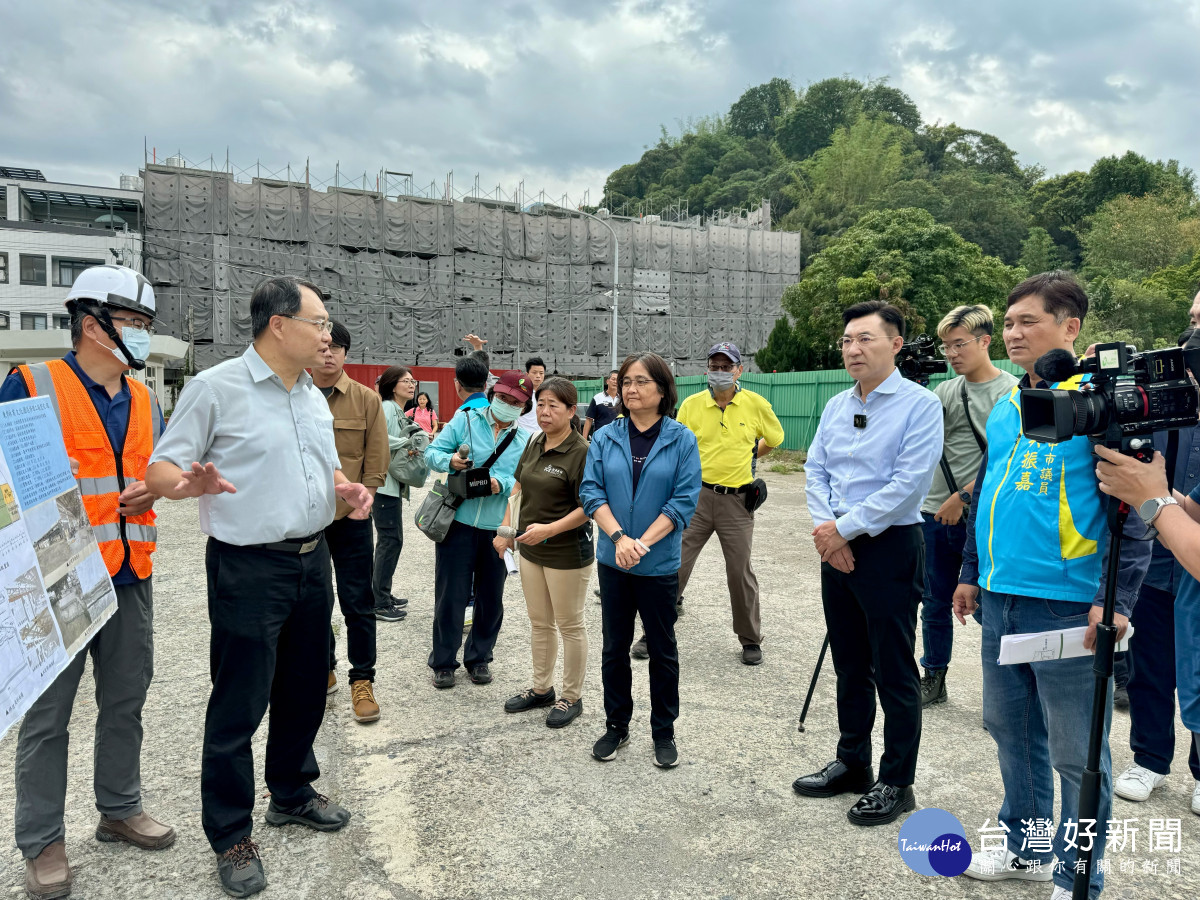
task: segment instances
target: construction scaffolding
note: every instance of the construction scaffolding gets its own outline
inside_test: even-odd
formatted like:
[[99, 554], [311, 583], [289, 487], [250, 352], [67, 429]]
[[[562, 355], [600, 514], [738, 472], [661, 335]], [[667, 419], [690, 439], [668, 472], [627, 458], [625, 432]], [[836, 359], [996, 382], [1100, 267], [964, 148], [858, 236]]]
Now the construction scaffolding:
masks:
[[[286, 273], [311, 280], [330, 292], [329, 312], [351, 330], [353, 362], [450, 365], [465, 333], [474, 332], [488, 339], [495, 366], [521, 364], [525, 355], [543, 355], [554, 370], [587, 375], [607, 369], [611, 342], [611, 290], [619, 285], [618, 340], [620, 354], [650, 349], [674, 360], [680, 375], [702, 370], [706, 348], [718, 340], [734, 340], [747, 354], [761, 347], [780, 312], [780, 296], [800, 273], [800, 235], [735, 224], [700, 227], [610, 216], [603, 223], [576, 215], [539, 195], [493, 193], [460, 195], [448, 176], [442, 198], [392, 191], [414, 191], [410, 175], [382, 171], [366, 188], [344, 185], [339, 172], [322, 190], [315, 188], [306, 171], [288, 173], [306, 180], [289, 180], [232, 171], [197, 169], [176, 156], [170, 165], [145, 165], [145, 273], [155, 287], [162, 327], [194, 344], [198, 370], [242, 352], [250, 339], [249, 296], [263, 278]], [[605, 225], [611, 226], [620, 245], [620, 272], [613, 272], [613, 239]]]

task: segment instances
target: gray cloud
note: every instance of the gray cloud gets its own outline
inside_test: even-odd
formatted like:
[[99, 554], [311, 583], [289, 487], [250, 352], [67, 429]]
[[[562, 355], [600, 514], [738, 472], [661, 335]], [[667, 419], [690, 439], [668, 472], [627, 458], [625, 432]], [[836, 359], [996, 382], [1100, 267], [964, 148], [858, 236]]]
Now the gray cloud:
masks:
[[163, 155], [179, 150], [192, 160], [229, 158], [240, 167], [301, 168], [309, 157], [315, 175], [332, 178], [335, 162], [354, 175], [388, 168], [414, 172], [426, 185], [453, 169], [459, 189], [481, 172], [481, 187], [511, 190], [523, 178], [527, 192], [598, 196], [607, 172], [638, 157], [664, 124], [727, 110], [743, 89], [780, 74], [800, 85], [834, 75], [884, 77], [913, 96], [924, 116], [996, 133], [1017, 150], [1025, 163], [1041, 163], [1053, 172], [1088, 166], [1097, 156], [1131, 149], [1196, 166], [1198, 68], [1195, 49], [1200, 17], [1197, 0], [1140, 3], [1026, 0], [979, 5], [872, 0], [840, 5], [779, 0], [655, 0], [570, 4], [542, 0], [439, 3], [199, 0], [186, 8], [157, 0], [81, 4], [49, 1], [8, 11], [6, 52], [0, 59], [0, 117], [6, 124], [4, 163], [42, 167], [52, 179], [108, 183], [141, 165], [143, 136]]

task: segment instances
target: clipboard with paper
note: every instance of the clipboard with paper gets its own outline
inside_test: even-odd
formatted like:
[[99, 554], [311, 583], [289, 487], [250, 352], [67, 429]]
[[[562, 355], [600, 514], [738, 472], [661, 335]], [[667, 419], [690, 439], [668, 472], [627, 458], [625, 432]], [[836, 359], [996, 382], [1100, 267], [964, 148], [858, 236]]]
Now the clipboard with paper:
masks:
[[[1043, 662], [1091, 655], [1091, 651], [1082, 646], [1087, 627], [1078, 627], [1035, 633], [1002, 636], [997, 664], [1002, 665]], [[1130, 624], [1123, 639], [1116, 645], [1115, 652], [1128, 651], [1130, 640], [1134, 633], [1134, 627]]]

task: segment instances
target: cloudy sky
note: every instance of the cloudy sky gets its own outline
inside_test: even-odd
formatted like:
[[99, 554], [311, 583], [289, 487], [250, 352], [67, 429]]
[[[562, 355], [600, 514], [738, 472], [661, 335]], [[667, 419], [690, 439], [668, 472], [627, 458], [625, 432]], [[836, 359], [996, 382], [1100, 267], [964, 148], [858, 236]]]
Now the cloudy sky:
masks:
[[1017, 150], [1023, 163], [1041, 163], [1052, 173], [1088, 166], [1098, 156], [1132, 150], [1199, 168], [1200, 0], [1011, 0], [971, 4], [946, 0], [790, 0], [559, 0], [450, 0], [416, 3], [399, 0], [190, 0], [187, 4], [164, 0], [7, 3], [0, 61], [0, 163], [42, 168], [52, 180], [109, 185], [141, 166], [144, 140], [162, 156], [178, 151], [192, 161], [228, 158], [241, 169], [294, 170], [310, 158], [314, 177], [333, 178], [335, 162], [352, 178], [386, 169], [415, 173], [417, 183], [442, 182], [451, 169], [460, 191], [479, 173], [483, 188], [510, 191], [523, 179], [526, 193], [598, 197], [607, 174], [688, 118], [724, 112], [745, 88], [780, 75], [800, 86], [829, 76], [884, 77], [914, 97], [926, 121], [952, 122], [997, 134]]

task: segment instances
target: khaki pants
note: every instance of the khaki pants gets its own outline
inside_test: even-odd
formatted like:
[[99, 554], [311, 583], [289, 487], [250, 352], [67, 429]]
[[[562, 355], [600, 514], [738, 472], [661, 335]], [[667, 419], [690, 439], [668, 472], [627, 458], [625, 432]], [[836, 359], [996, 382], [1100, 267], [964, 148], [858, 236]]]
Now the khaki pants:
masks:
[[557, 569], [541, 566], [522, 558], [520, 562], [520, 575], [531, 624], [531, 639], [535, 692], [544, 693], [552, 687], [558, 647], [558, 638], [561, 633], [564, 650], [563, 683], [561, 697], [572, 702], [580, 699], [584, 680], [588, 645], [583, 618], [584, 604], [593, 564], [574, 569]]
[[732, 608], [733, 628], [742, 645], [761, 645], [762, 639], [758, 584], [751, 562], [754, 516], [745, 508], [745, 496], [741, 494], [718, 494], [709, 488], [701, 488], [696, 511], [682, 538], [682, 558], [679, 574], [679, 595], [683, 594], [698, 556], [713, 533], [717, 534], [725, 560], [727, 582]]

